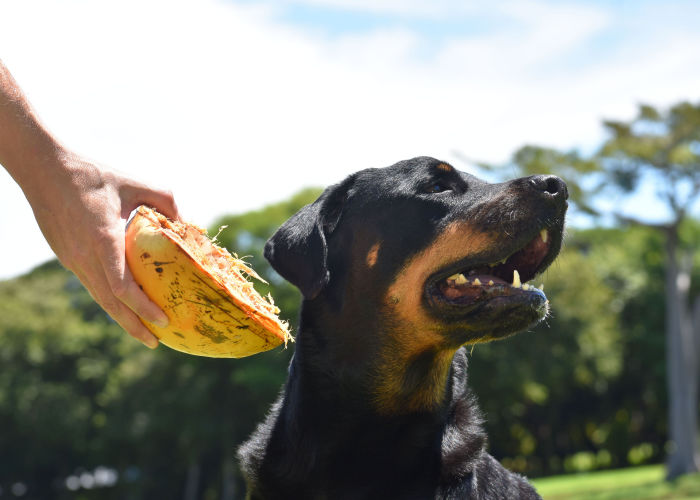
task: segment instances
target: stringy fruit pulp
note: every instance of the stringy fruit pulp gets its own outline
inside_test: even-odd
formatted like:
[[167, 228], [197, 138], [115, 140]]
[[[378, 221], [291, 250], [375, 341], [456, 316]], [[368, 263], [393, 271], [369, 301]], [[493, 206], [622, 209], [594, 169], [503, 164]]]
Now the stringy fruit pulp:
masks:
[[[288, 330], [288, 324], [275, 317], [281, 312], [275, 305], [271, 295], [264, 299], [254, 288], [253, 283], [247, 280], [243, 273], [262, 282], [268, 283], [242, 260], [231, 255], [227, 249], [217, 246], [207, 235], [207, 231], [193, 224], [170, 220], [161, 214], [151, 210], [151, 215], [155, 216], [157, 222], [165, 232], [210, 273], [237, 299], [249, 305], [254, 310], [248, 313], [254, 316], [269, 331], [283, 330], [285, 344], [291, 337]], [[261, 315], [256, 311], [264, 311], [268, 315]]]

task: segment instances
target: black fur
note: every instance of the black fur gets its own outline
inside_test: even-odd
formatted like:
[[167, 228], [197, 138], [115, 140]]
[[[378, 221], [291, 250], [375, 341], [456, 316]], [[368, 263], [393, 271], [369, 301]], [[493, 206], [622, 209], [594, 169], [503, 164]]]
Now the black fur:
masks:
[[[468, 499], [540, 498], [524, 478], [506, 470], [486, 452], [486, 436], [481, 427], [482, 417], [467, 384], [467, 354], [461, 343], [477, 340], [474, 331], [446, 336], [444, 344], [425, 350], [407, 360], [395, 400], [397, 412], [378, 411], [373, 399], [378, 384], [377, 365], [387, 354], [401, 349], [396, 320], [384, 306], [387, 290], [408, 260], [430, 245], [452, 221], [466, 219], [483, 231], [498, 229], [510, 245], [522, 245], [539, 227], [547, 227], [556, 240], [544, 266], [549, 264], [559, 249], [565, 208], [566, 186], [555, 177], [533, 177], [495, 185], [449, 168], [436, 168], [443, 163], [422, 156], [387, 168], [362, 170], [339, 184], [329, 187], [315, 203], [307, 206], [285, 223], [266, 245], [265, 256], [281, 275], [300, 288], [304, 297], [295, 353], [283, 391], [266, 419], [238, 452], [252, 499]], [[444, 349], [455, 352], [439, 403], [416, 410], [401, 410], [433, 374]], [[483, 331], [529, 326], [505, 315]], [[362, 260], [375, 242], [381, 242], [375, 264], [362, 267]], [[433, 184], [441, 184], [451, 192], [437, 197]], [[435, 316], [449, 326], [457, 320]]]

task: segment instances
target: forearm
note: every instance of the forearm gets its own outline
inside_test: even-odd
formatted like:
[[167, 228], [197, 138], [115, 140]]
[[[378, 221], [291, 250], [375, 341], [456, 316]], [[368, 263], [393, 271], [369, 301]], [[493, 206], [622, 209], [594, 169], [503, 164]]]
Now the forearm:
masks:
[[29, 198], [30, 193], [37, 185], [41, 185], [46, 176], [44, 170], [47, 165], [54, 165], [59, 164], [55, 160], [65, 153], [58, 142], [43, 125], [7, 68], [3, 64], [0, 59], [0, 162], [25, 192]]
[[178, 211], [171, 193], [154, 189], [122, 176], [78, 155], [63, 147], [43, 125], [8, 70], [0, 60], [0, 162], [20, 186], [31, 205], [40, 228], [59, 259], [67, 268], [74, 272], [101, 306], [133, 336], [151, 347], [159, 343], [138, 317], [166, 327], [169, 319], [139, 288], [126, 265], [124, 248], [126, 219], [131, 211], [142, 203], [152, 205], [171, 218], [178, 218]]

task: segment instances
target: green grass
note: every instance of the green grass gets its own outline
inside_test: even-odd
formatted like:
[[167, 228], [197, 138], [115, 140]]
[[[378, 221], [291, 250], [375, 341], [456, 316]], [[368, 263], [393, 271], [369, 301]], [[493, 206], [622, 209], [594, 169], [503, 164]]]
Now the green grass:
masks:
[[556, 476], [531, 480], [544, 500], [620, 500], [624, 499], [637, 500], [675, 499], [700, 499], [700, 474], [684, 476], [672, 482], [664, 481], [665, 470], [663, 465], [653, 465], [616, 470], [569, 475]]

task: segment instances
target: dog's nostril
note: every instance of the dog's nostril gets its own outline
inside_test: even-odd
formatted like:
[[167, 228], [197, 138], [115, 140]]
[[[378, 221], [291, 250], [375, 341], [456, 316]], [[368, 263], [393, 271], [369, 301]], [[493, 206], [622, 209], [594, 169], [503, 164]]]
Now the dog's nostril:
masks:
[[565, 199], [568, 198], [568, 190], [566, 184], [561, 178], [551, 175], [542, 175], [538, 176], [530, 177], [530, 183], [535, 189], [551, 196], [563, 196]]

